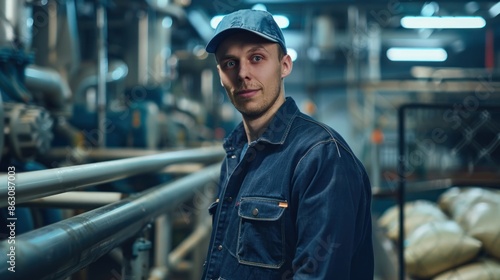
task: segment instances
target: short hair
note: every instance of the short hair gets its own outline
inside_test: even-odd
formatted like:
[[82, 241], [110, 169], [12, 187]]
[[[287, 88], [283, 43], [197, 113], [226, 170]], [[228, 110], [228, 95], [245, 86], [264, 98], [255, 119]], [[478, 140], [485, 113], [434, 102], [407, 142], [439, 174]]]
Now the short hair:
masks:
[[278, 47], [278, 57], [279, 61], [281, 61], [285, 55], [286, 54], [282, 47], [278, 44], [276, 44]]

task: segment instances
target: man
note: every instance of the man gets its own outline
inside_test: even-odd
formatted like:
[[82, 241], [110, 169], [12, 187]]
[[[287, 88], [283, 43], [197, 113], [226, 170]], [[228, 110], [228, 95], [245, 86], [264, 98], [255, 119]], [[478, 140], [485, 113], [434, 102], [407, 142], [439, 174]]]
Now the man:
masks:
[[223, 279], [232, 280], [255, 279], [373, 279], [373, 254], [371, 236], [371, 192], [369, 180], [364, 168], [343, 139], [332, 129], [301, 113], [292, 98], [285, 96], [283, 79], [292, 72], [292, 61], [287, 52], [283, 35], [270, 13], [254, 10], [241, 10], [225, 16], [218, 26], [213, 37], [206, 47], [207, 52], [215, 54], [221, 82], [235, 108], [242, 114], [243, 122], [228, 136], [223, 145], [227, 154], [222, 166], [218, 197], [209, 210], [213, 217], [213, 228], [203, 279]]

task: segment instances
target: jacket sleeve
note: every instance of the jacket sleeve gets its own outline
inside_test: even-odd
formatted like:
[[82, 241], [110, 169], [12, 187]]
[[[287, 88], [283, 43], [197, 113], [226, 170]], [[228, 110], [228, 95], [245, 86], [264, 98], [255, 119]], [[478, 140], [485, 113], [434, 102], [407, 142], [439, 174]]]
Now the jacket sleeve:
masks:
[[371, 193], [369, 181], [364, 168], [348, 148], [333, 140], [320, 143], [310, 149], [299, 162], [293, 176], [292, 202], [296, 211], [296, 220], [297, 242], [293, 261], [294, 275], [293, 279], [373, 279], [373, 260], [371, 244], [371, 217], [370, 213]]

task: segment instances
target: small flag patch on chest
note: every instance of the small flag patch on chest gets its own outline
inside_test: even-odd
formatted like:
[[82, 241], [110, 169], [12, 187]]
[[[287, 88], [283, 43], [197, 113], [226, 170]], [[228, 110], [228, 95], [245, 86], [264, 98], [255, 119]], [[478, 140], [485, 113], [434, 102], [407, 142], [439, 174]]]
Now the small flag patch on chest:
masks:
[[286, 201], [284, 202], [279, 202], [278, 206], [283, 208], [287, 208], [288, 207], [288, 203]]

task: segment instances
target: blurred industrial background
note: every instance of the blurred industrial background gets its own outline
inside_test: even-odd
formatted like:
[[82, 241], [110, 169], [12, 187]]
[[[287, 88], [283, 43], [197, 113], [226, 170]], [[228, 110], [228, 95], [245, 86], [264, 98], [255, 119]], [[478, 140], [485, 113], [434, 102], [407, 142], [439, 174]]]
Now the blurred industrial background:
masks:
[[500, 70], [500, 1], [297, 0], [0, 0], [0, 162], [0, 218], [8, 225], [0, 228], [0, 279], [200, 279], [211, 223], [206, 209], [214, 197], [219, 162], [225, 157], [220, 143], [240, 120], [219, 82], [214, 58], [203, 50], [221, 17], [240, 8], [265, 9], [272, 13], [282, 29], [294, 64], [293, 72], [285, 81], [286, 95], [294, 97], [302, 111], [333, 127], [345, 137], [369, 172], [373, 187], [374, 246], [376, 255], [376, 279], [500, 279]]

